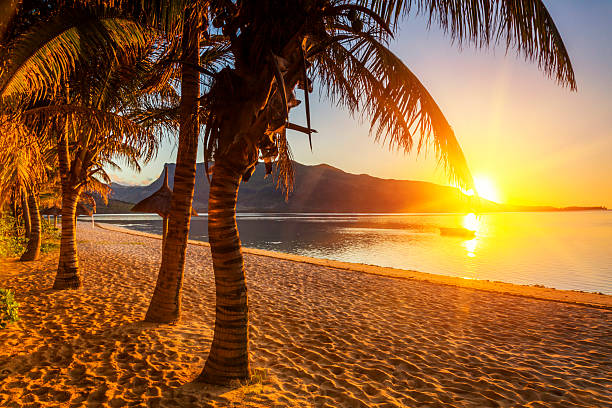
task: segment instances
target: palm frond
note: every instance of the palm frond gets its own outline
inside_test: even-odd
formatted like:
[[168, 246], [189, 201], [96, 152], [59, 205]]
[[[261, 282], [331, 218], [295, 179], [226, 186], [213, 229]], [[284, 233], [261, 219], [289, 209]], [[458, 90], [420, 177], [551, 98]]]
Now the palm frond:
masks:
[[65, 13], [47, 22], [42, 23], [20, 38], [10, 52], [7, 65], [3, 67], [0, 73], [0, 99], [29, 96], [35, 100], [46, 94], [54, 95], [66, 81], [80, 59], [86, 60], [103, 52], [110, 59], [116, 58], [117, 53], [132, 53], [149, 42], [148, 33], [131, 20], [107, 16], [98, 16], [79, 10], [70, 19]]
[[82, 194], [81, 199], [83, 201], [90, 205], [95, 209], [95, 194], [102, 198], [104, 204], [108, 205], [108, 197], [112, 190], [110, 186], [110, 179], [105, 172], [101, 171], [101, 174], [98, 176], [103, 178], [103, 181], [99, 180], [98, 178], [93, 176], [89, 177], [85, 185], [84, 184], [85, 193]]
[[15, 188], [31, 191], [38, 190], [38, 186], [47, 181], [47, 175], [52, 163], [48, 154], [48, 146], [45, 141], [37, 138], [32, 138], [30, 133], [31, 129], [20, 122], [9, 122], [0, 117], [0, 132], [3, 136], [0, 140], [0, 190]]
[[328, 48], [327, 53], [321, 53], [315, 61], [321, 84], [330, 94], [332, 100], [354, 113], [358, 112], [365, 118], [369, 118], [372, 132], [377, 140], [410, 153], [416, 145], [417, 153], [431, 144], [439, 161], [445, 168], [452, 181], [467, 189], [472, 188], [473, 180], [463, 153], [448, 122], [432, 97], [415, 75], [384, 45], [367, 33], [360, 33], [340, 43], [336, 43]]
[[[112, 150], [128, 144], [138, 151], [142, 160], [148, 161], [156, 154], [158, 145], [156, 137], [151, 130], [139, 125], [131, 119], [119, 114], [94, 108], [75, 105], [51, 105], [30, 109], [23, 113], [24, 120], [33, 124], [40, 122], [50, 122], [55, 120], [59, 117], [69, 118], [74, 129], [85, 129], [97, 135], [98, 150], [108, 149]], [[86, 148], [92, 146], [82, 146]]]
[[551, 16], [542, 0], [470, 0], [466, 1], [448, 0], [360, 0], [358, 3], [380, 14], [386, 21], [396, 23], [400, 17], [413, 11], [428, 18], [430, 24], [437, 24], [455, 40], [460, 44], [467, 41], [480, 46], [487, 46], [502, 43], [508, 48], [513, 48], [530, 61], [537, 61], [540, 68], [549, 76], [555, 78], [559, 84], [569, 86], [572, 90], [576, 89], [575, 77], [570, 59], [561, 36]]
[[293, 156], [286, 137], [286, 132], [276, 135], [276, 145], [278, 149], [278, 157], [275, 166], [275, 170], [276, 188], [281, 188], [285, 195], [285, 200], [288, 200], [289, 195], [293, 191], [294, 179]]

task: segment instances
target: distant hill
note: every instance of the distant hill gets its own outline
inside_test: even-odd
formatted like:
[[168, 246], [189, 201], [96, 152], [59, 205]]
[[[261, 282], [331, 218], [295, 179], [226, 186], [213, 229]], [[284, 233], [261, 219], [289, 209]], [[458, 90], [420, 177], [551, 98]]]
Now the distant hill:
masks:
[[96, 213], [101, 214], [118, 214], [129, 213], [134, 204], [135, 203], [131, 203], [115, 199], [109, 199], [106, 205], [101, 198], [96, 198]]
[[[265, 171], [263, 164], [258, 165], [255, 172], [249, 181], [240, 185], [237, 208], [240, 212], [362, 212], [366, 213], [429, 212], [461, 212], [472, 211], [474, 207], [474, 198], [463, 195], [459, 189], [427, 182], [404, 180], [382, 179], [363, 174], [358, 175], [347, 173], [341, 170], [325, 164], [309, 166], [294, 162], [295, 178], [294, 190], [286, 202], [283, 192], [275, 187], [275, 182], [272, 177], [264, 178]], [[125, 203], [135, 203], [154, 193], [162, 184], [163, 174], [148, 186], [129, 186], [113, 183], [111, 198]], [[209, 190], [209, 185], [205, 175], [203, 163], [198, 163], [196, 169], [196, 183], [193, 206], [198, 212], [206, 212]], [[175, 163], [167, 164], [169, 175], [169, 185], [173, 187]], [[496, 203], [486, 202], [487, 206], [498, 207]]]
[[[427, 182], [376, 178], [365, 174], [351, 174], [325, 164], [310, 166], [294, 162], [295, 178], [294, 190], [286, 202], [283, 192], [275, 187], [275, 182], [272, 177], [264, 178], [265, 171], [263, 164], [258, 165], [255, 172], [249, 181], [241, 184], [238, 197], [237, 211], [242, 212], [328, 212], [381, 213], [423, 212], [518, 211], [542, 211], [559, 210], [552, 207], [505, 206], [475, 197], [466, 196], [459, 189]], [[125, 212], [125, 205], [116, 202], [136, 203], [158, 190], [163, 180], [163, 173], [159, 178], [148, 186], [128, 186], [112, 183], [111, 199], [116, 200], [114, 207], [121, 210], [116, 212]], [[198, 163], [196, 169], [196, 183], [193, 205], [197, 212], [206, 212], [209, 189], [203, 163]], [[169, 174], [169, 185], [173, 187], [175, 163], [166, 164]]]

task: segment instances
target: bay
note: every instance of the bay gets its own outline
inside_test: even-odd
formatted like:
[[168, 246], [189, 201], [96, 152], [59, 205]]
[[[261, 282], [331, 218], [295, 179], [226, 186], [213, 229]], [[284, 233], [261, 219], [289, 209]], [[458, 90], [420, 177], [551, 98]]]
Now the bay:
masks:
[[[612, 212], [608, 211], [579, 212], [496, 213], [478, 214], [304, 214], [241, 213], [237, 219], [242, 245], [249, 247], [312, 257], [383, 266], [474, 279], [480, 279], [530, 285], [541, 285], [552, 288], [612, 294]], [[95, 220], [136, 230], [160, 234], [162, 227], [161, 218], [155, 215], [120, 214], [116, 215], [96, 215]], [[207, 241], [207, 216], [192, 217], [190, 239]]]

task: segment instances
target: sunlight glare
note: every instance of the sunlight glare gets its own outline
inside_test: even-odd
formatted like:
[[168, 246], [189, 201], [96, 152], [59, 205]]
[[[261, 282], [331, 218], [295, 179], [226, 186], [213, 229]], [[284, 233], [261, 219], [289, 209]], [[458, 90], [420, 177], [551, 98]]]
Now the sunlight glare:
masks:
[[466, 248], [467, 256], [472, 258], [476, 256], [475, 253], [478, 243], [478, 237], [467, 241], [464, 241], [462, 245]]
[[479, 232], [481, 228], [480, 217], [473, 213], [469, 213], [463, 217], [462, 224], [464, 228], [468, 230], [472, 231], [477, 234], [473, 239], [464, 241], [462, 244], [465, 248], [467, 252], [467, 256], [472, 258], [476, 256], [475, 253], [478, 243], [478, 238]]
[[464, 228], [471, 231], [478, 232], [480, 224], [480, 221], [478, 217], [473, 213], [468, 213], [470, 214], [465, 215], [462, 223]]
[[[500, 201], [500, 195], [497, 188], [494, 183], [489, 177], [485, 176], [474, 176], [474, 185], [476, 190], [476, 194], [480, 197], [491, 201], [499, 203]], [[475, 192], [470, 193], [468, 191], [468, 195], [471, 195]]]

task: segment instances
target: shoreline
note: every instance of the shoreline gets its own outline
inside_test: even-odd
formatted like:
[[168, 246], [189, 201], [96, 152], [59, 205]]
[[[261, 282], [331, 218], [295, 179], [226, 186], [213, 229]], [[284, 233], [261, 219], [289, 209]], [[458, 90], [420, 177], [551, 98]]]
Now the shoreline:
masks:
[[611, 311], [433, 283], [415, 279], [392, 279], [349, 270], [292, 260], [278, 254], [245, 252], [245, 266], [248, 283], [250, 360], [254, 375], [250, 381], [219, 387], [196, 382], [212, 344], [216, 305], [216, 291], [210, 249], [203, 243], [188, 245], [183, 279], [181, 320], [175, 324], [156, 324], [143, 322], [156, 282], [161, 256], [159, 237], [94, 227], [89, 223], [78, 223], [77, 242], [83, 287], [77, 290], [52, 290], [58, 259], [57, 252], [33, 262], [0, 262], [1, 285], [14, 290], [21, 320], [1, 332], [4, 346], [0, 350], [0, 406], [91, 406], [108, 407], [141, 406], [174, 407], [178, 406], [312, 408], [353, 407], [392, 408], [420, 406], [445, 407], [518, 406], [562, 407], [607, 406], [612, 402], [609, 391], [612, 375], [607, 364], [612, 355], [608, 339], [612, 338]]
[[[325, 259], [243, 247], [243, 253], [297, 262], [336, 269], [406, 280], [417, 280], [444, 285], [471, 289], [488, 292], [499, 293], [533, 299], [558, 302], [603, 309], [612, 310], [612, 295], [570, 290], [566, 290], [509, 283], [504, 282], [462, 278], [403, 269]], [[105, 230], [161, 240], [161, 235], [143, 232], [115, 226], [111, 224], [96, 222], [95, 226]], [[188, 244], [206, 247], [210, 246], [206, 241], [188, 240]]]

